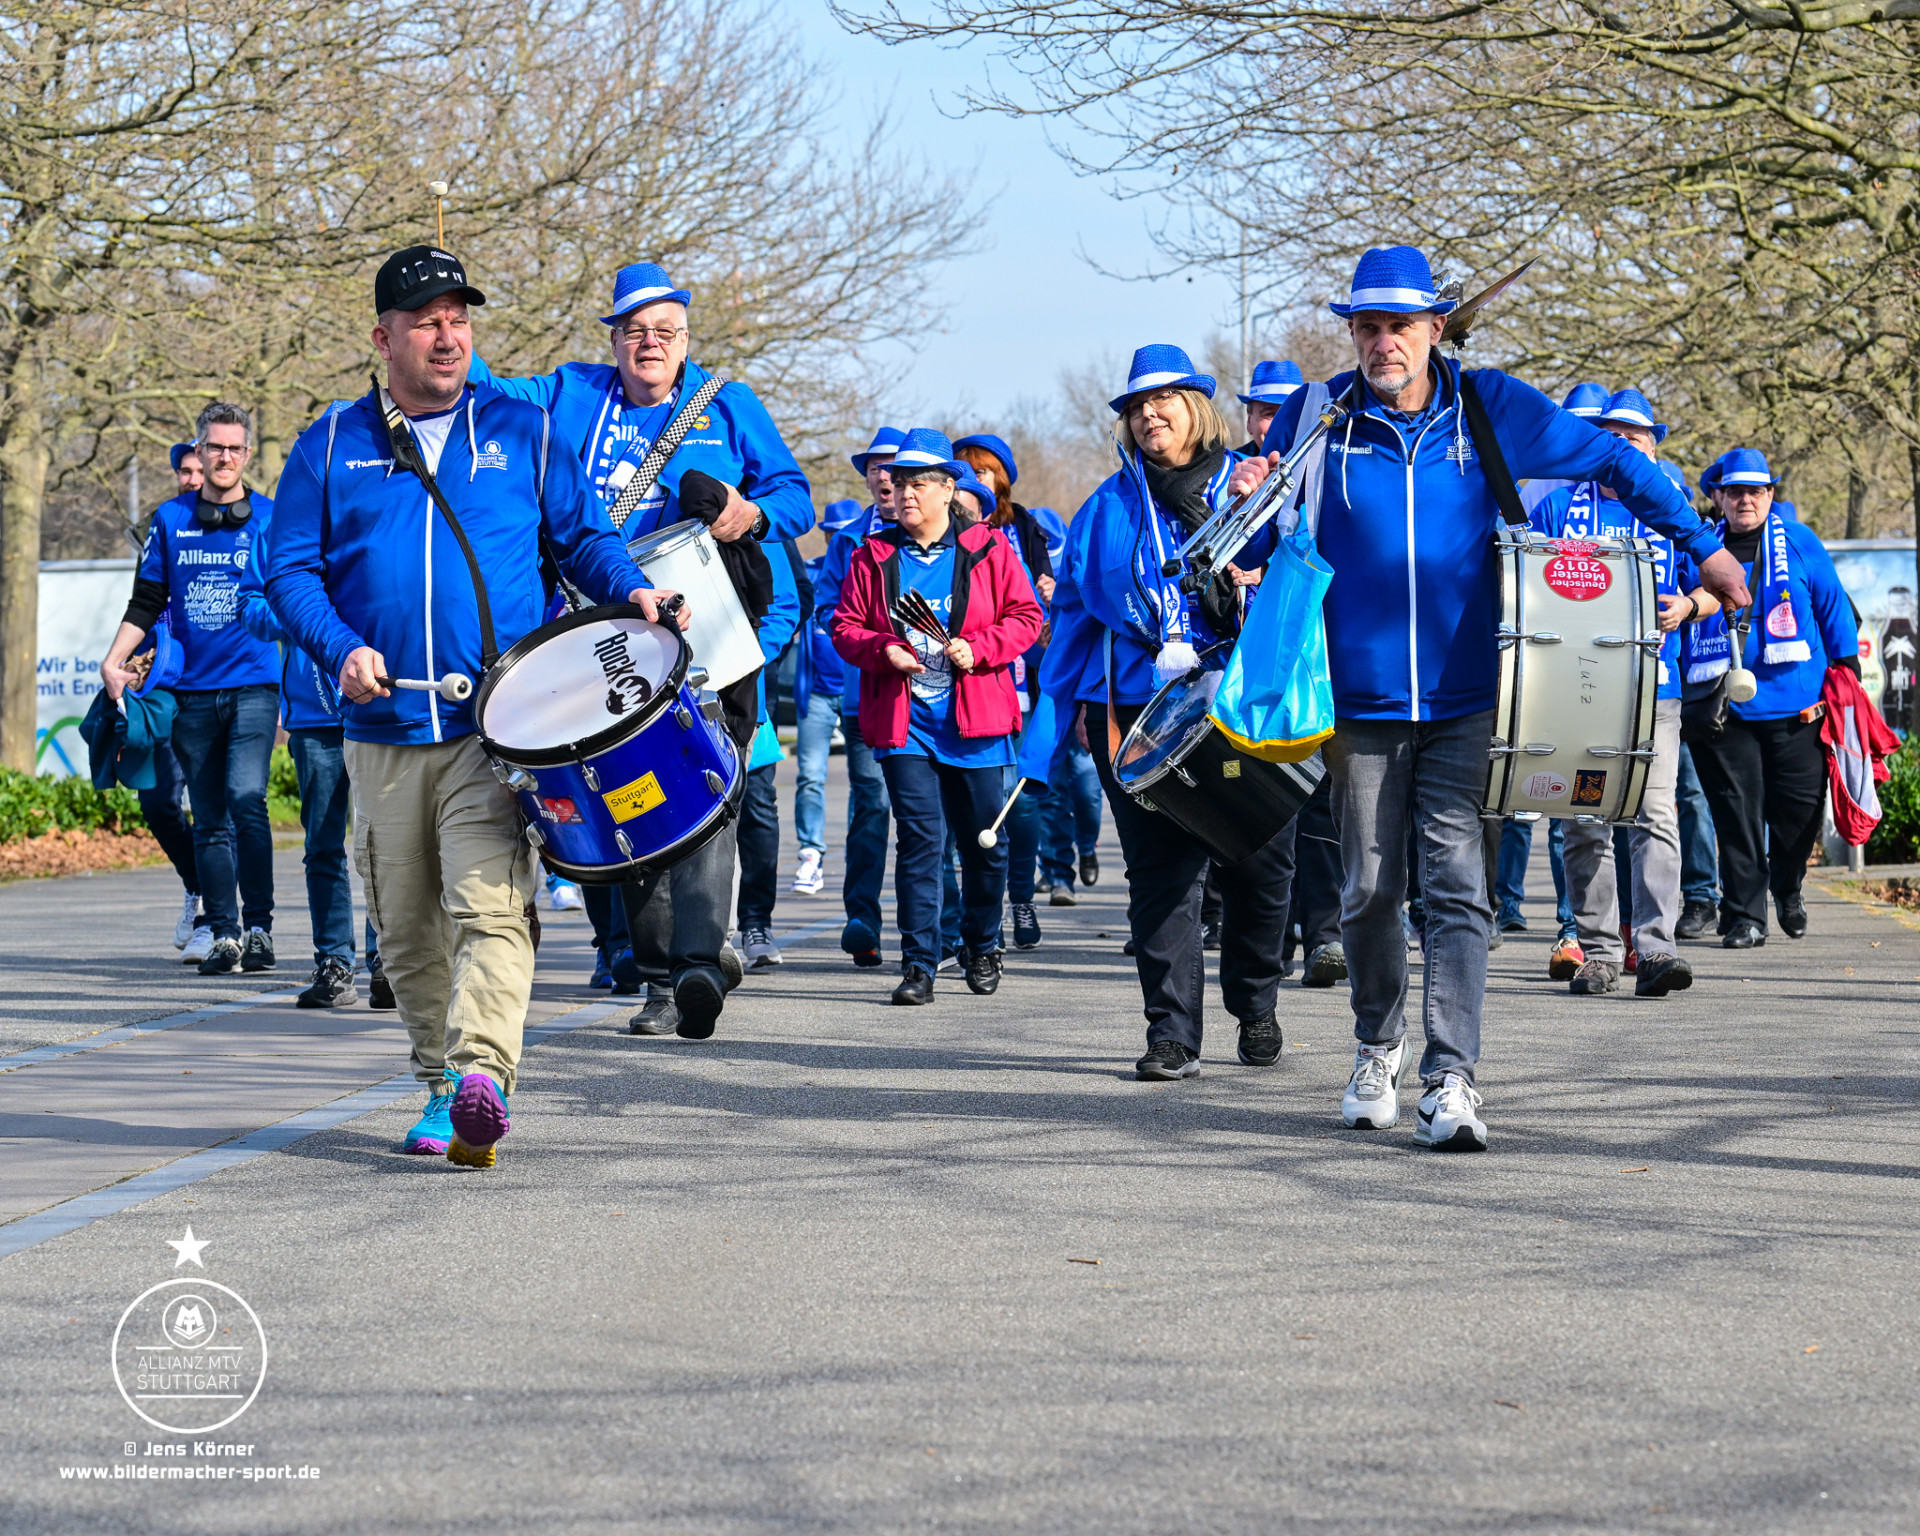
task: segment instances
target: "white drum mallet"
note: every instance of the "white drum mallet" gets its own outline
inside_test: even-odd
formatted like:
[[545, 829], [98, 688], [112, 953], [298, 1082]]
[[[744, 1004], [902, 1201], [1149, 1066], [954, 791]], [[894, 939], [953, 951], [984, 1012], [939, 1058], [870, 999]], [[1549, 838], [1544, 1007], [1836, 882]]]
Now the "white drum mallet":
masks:
[[457, 703], [466, 700], [473, 693], [473, 685], [470, 678], [461, 673], [446, 673], [438, 681], [405, 679], [380, 676], [376, 680], [383, 688], [433, 692], [448, 702]]
[[1022, 778], [1017, 780], [1014, 790], [991, 826], [978, 834], [978, 845], [983, 849], [993, 849], [998, 843], [998, 830], [1022, 792], [1026, 780]]

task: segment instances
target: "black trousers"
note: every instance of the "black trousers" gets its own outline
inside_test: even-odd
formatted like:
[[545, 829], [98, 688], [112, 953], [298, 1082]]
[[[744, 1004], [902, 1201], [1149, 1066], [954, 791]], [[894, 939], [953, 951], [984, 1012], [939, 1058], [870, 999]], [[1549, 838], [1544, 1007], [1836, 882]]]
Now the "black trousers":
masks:
[[1788, 718], [1759, 721], [1730, 719], [1718, 742], [1690, 744], [1694, 766], [1710, 804], [1719, 851], [1723, 930], [1742, 918], [1768, 928], [1766, 897], [1770, 889], [1776, 900], [1799, 893], [1811, 850], [1821, 830], [1828, 776], [1819, 723]]
[[[1202, 888], [1210, 860], [1207, 848], [1162, 814], [1145, 810], [1114, 781], [1109, 760], [1105, 705], [1087, 704], [1087, 739], [1119, 833], [1129, 889], [1129, 920], [1144, 1003], [1148, 1045], [1169, 1039], [1198, 1052], [1202, 1045], [1205, 968], [1201, 920]], [[1215, 871], [1224, 910], [1219, 979], [1226, 1008], [1237, 1019], [1259, 1018], [1272, 1009], [1282, 974], [1282, 941], [1293, 888], [1295, 819], [1254, 856]], [[1119, 705], [1115, 711], [1123, 733], [1141, 711], [1138, 706]]]
[[1291, 928], [1297, 924], [1301, 934], [1300, 948], [1306, 956], [1324, 944], [1341, 940], [1340, 911], [1343, 867], [1338, 826], [1332, 809], [1331, 774], [1323, 778], [1295, 822], [1296, 871], [1293, 885], [1286, 950], [1289, 957], [1293, 950]]

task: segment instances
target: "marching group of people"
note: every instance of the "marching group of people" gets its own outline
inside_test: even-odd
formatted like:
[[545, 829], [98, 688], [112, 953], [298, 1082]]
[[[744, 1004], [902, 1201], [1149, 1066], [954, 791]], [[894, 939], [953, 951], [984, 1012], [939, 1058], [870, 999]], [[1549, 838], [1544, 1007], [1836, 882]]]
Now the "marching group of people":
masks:
[[[1799, 882], [1822, 819], [1821, 695], [1829, 666], [1858, 668], [1849, 605], [1821, 543], [1794, 518], [1762, 453], [1736, 447], [1699, 478], [1709, 516], [1657, 449], [1667, 430], [1638, 390], [1579, 385], [1562, 405], [1495, 369], [1464, 370], [1436, 348], [1451, 308], [1413, 247], [1367, 251], [1341, 304], [1356, 367], [1319, 384], [1288, 362], [1261, 362], [1243, 395], [1244, 440], [1179, 346], [1142, 346], [1111, 403], [1119, 467], [1069, 520], [1015, 500], [1016, 455], [1000, 436], [882, 427], [852, 462], [869, 495], [825, 508], [825, 553], [806, 561], [796, 543], [817, 526], [808, 481], [750, 388], [712, 378], [691, 358], [693, 295], [650, 262], [620, 270], [607, 316], [611, 359], [507, 378], [476, 354], [472, 313], [486, 302], [453, 254], [422, 245], [388, 258], [373, 291], [384, 382], [328, 411], [297, 440], [272, 501], [245, 488], [252, 428], [240, 407], [210, 405], [174, 458], [181, 493], [155, 513], [125, 619], [104, 662], [101, 730], [128, 749], [148, 819], [187, 887], [175, 943], [206, 974], [274, 968], [268, 758], [284, 725], [299, 783], [316, 962], [302, 1007], [358, 1001], [346, 831], [366, 893], [370, 1004], [398, 1008], [428, 1100], [405, 1150], [488, 1167], [510, 1120], [538, 932], [539, 857], [466, 701], [393, 681], [483, 674], [574, 594], [686, 627], [627, 544], [692, 516], [706, 523], [755, 619], [765, 668], [720, 692], [717, 712], [749, 775], [737, 818], [659, 877], [577, 889], [547, 874], [552, 905], [584, 905], [595, 939], [594, 985], [639, 997], [630, 1032], [708, 1039], [743, 974], [781, 963], [771, 921], [781, 875], [769, 680], [785, 656], [797, 729], [793, 893], [818, 896], [830, 883], [824, 787], [833, 744], [843, 742], [850, 801], [841, 852], [842, 946], [857, 968], [882, 965], [882, 891], [892, 824], [900, 1005], [925, 1005], [949, 965], [976, 995], [999, 987], [1005, 952], [1042, 943], [1036, 897], [1066, 906], [1096, 880], [1102, 799], [1119, 835], [1147, 1039], [1140, 1078], [1187, 1079], [1199, 1071], [1208, 948], [1244, 1064], [1271, 1066], [1282, 1049], [1277, 990], [1298, 947], [1306, 986], [1350, 980], [1358, 1048], [1340, 1109], [1350, 1128], [1393, 1127], [1407, 1042], [1411, 944], [1425, 956], [1416, 1143], [1466, 1151], [1487, 1144], [1476, 1083], [1488, 952], [1521, 916], [1531, 825], [1482, 817], [1498, 672], [1493, 527], [1504, 473], [1519, 478], [1534, 528], [1554, 538], [1643, 537], [1657, 551], [1662, 633], [1654, 757], [1643, 807], [1630, 825], [1553, 821], [1550, 848], [1560, 927], [1548, 966], [1578, 994], [1666, 995], [1693, 980], [1676, 943], [1714, 925], [1729, 948], [1757, 944], [1807, 930]], [[1217, 509], [1257, 488], [1332, 397], [1349, 410], [1304, 479], [1297, 512], [1333, 575], [1323, 607], [1335, 723], [1318, 789], [1299, 815], [1252, 856], [1230, 863], [1115, 780], [1120, 741], [1160, 689], [1235, 643], [1277, 537], [1272, 524], [1216, 575], [1182, 586], [1180, 551]], [[1710, 739], [1682, 745], [1683, 694], [1744, 663], [1758, 682]]]

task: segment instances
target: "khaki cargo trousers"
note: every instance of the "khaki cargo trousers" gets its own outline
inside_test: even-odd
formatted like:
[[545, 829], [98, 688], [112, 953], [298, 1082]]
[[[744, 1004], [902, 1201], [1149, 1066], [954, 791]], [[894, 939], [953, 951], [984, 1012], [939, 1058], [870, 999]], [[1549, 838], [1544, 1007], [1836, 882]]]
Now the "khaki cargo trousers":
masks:
[[380, 947], [381, 962], [411, 1039], [414, 1074], [433, 1091], [440, 1090], [445, 1073], [485, 1072], [508, 1094], [513, 1091], [534, 970], [534, 953], [525, 911], [534, 894], [534, 865], [515, 800], [494, 776], [478, 736], [425, 746], [345, 742], [345, 755], [355, 806], [354, 851]]

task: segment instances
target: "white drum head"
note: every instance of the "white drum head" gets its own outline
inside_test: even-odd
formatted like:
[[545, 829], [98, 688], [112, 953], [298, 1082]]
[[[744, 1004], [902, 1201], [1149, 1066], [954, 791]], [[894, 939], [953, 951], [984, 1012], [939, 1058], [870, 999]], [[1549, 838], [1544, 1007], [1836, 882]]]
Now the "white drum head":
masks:
[[544, 640], [493, 681], [479, 725], [482, 733], [504, 750], [540, 751], [583, 741], [634, 717], [666, 684], [679, 653], [677, 639], [661, 626], [638, 618], [620, 617], [575, 625]]

